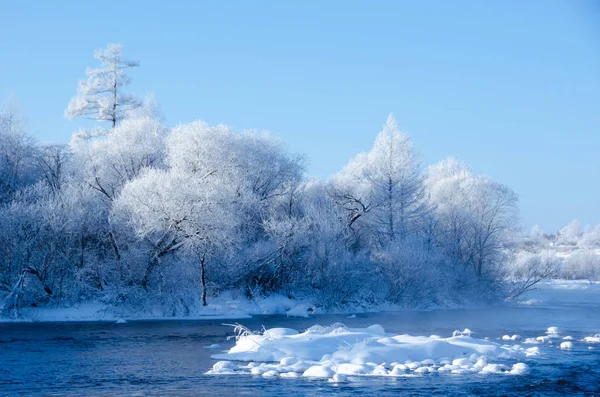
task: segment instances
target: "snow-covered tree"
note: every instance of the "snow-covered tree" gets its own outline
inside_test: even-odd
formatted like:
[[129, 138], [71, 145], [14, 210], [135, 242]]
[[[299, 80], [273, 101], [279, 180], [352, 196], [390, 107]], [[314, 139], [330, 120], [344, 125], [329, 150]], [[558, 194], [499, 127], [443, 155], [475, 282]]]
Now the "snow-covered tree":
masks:
[[583, 234], [583, 235], [578, 242], [578, 246], [586, 248], [600, 248], [600, 223], [592, 229]]
[[544, 234], [543, 229], [539, 226], [541, 225], [535, 224], [532, 228], [529, 236], [532, 241], [538, 243], [542, 244], [544, 241]]
[[104, 139], [74, 142], [71, 146], [74, 156], [74, 172], [80, 180], [94, 189], [104, 198], [112, 201], [118, 194], [126, 182], [139, 176], [143, 169], [149, 167], [160, 167], [164, 160], [164, 150], [167, 128], [157, 120], [146, 117], [125, 120], [116, 127], [111, 134]]
[[0, 109], [0, 203], [10, 200], [19, 189], [35, 182], [37, 178], [35, 163], [36, 154], [36, 145], [32, 138], [28, 136], [27, 122], [14, 97], [10, 97]]
[[408, 135], [400, 131], [394, 118], [390, 115], [378, 136], [371, 151], [357, 156], [338, 174], [332, 179], [334, 197], [339, 204], [347, 210], [349, 227], [360, 220], [380, 245], [397, 239], [402, 240], [408, 236], [417, 232], [419, 222], [426, 212], [422, 179], [420, 168], [420, 157], [415, 151]]
[[130, 83], [130, 77], [125, 73], [127, 69], [139, 66], [140, 62], [124, 59], [122, 55], [123, 45], [114, 43], [109, 43], [106, 48], [95, 52], [94, 57], [102, 63], [100, 68], [86, 70], [87, 79], [79, 82], [77, 93], [71, 100], [65, 110], [65, 117], [71, 119], [82, 116], [99, 121], [110, 122], [113, 129], [124, 117], [131, 110], [141, 106], [142, 102], [134, 95], [123, 92], [123, 88]]
[[581, 223], [575, 219], [566, 226], [559, 231], [557, 239], [559, 243], [569, 245], [576, 245], [578, 241], [582, 236], [581, 229]]
[[517, 195], [507, 187], [482, 176], [476, 176], [465, 164], [450, 158], [428, 168], [426, 182], [430, 205], [434, 208], [440, 223], [439, 244], [453, 260], [456, 265], [460, 264], [473, 270], [478, 278], [487, 277], [495, 278], [494, 273], [503, 259], [503, 249], [510, 240], [511, 234], [515, 227], [517, 218]]

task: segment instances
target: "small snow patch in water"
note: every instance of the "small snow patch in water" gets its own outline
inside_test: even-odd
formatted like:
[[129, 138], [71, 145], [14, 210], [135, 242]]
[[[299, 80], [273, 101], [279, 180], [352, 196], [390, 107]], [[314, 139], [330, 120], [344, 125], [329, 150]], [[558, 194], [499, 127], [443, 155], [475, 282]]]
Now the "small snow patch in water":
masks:
[[560, 345], [560, 349], [565, 350], [572, 350], [574, 346], [573, 342], [567, 341], [566, 342], [562, 342]]
[[517, 363], [513, 365], [511, 370], [510, 373], [516, 375], [523, 375], [528, 373], [530, 369], [528, 365], [524, 363]]
[[546, 333], [550, 335], [555, 335], [559, 334], [559, 328], [555, 326], [552, 326], [547, 329]]
[[593, 336], [584, 337], [582, 341], [586, 342], [587, 343], [594, 343], [592, 344], [600, 343], [600, 334], [597, 334]]

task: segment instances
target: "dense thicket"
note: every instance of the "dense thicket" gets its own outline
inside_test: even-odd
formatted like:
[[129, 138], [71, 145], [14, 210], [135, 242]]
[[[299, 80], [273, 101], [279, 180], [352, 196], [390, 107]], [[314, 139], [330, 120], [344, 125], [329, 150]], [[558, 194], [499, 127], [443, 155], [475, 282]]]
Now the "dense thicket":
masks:
[[[509, 188], [472, 172], [466, 165], [451, 158], [424, 169], [411, 141], [390, 115], [369, 152], [357, 155], [340, 172], [325, 182], [305, 178], [303, 157], [292, 154], [276, 139], [265, 134], [237, 133], [224, 125], [212, 126], [200, 121], [169, 128], [139, 101], [117, 91], [127, 80], [122, 68], [111, 68], [111, 62], [124, 62], [128, 68], [138, 63], [122, 60], [118, 46], [97, 54], [107, 67], [89, 72], [90, 83], [81, 83], [78, 95], [68, 107], [69, 116], [86, 115], [111, 124], [110, 129], [82, 130], [75, 134], [70, 145], [39, 145], [29, 138], [23, 117], [13, 105], [6, 106], [0, 115], [0, 294], [4, 313], [33, 305], [68, 305], [89, 300], [142, 308], [158, 305], [175, 315], [189, 314], [221, 290], [235, 289], [249, 296], [279, 292], [291, 297], [310, 296], [323, 306], [391, 302], [407, 306], [454, 303], [499, 297], [503, 292], [500, 283], [516, 218], [516, 196]], [[105, 100], [100, 85], [107, 83], [116, 89]], [[125, 98], [128, 106], [118, 107], [118, 98]]]

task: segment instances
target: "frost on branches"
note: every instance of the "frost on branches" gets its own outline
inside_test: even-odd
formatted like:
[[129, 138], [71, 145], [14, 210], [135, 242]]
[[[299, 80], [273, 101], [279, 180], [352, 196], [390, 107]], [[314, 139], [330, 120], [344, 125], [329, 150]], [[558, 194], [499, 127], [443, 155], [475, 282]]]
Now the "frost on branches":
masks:
[[[125, 72], [140, 63], [123, 59], [121, 46], [113, 43], [95, 54], [102, 67], [89, 70], [65, 113], [69, 117], [85, 116], [112, 125], [110, 134], [98, 127], [75, 133], [70, 145], [40, 145], [28, 136], [26, 121], [12, 101], [0, 111], [0, 311], [2, 316], [19, 316], [23, 308], [72, 305], [94, 302], [113, 307], [135, 309], [137, 313], [159, 312], [166, 316], [195, 315], [215, 296], [224, 292], [250, 297], [279, 293], [291, 298], [307, 298], [325, 308], [351, 305], [364, 307], [390, 303], [400, 306], [421, 307], [514, 297], [555, 273], [557, 260], [539, 252], [550, 237], [537, 230], [530, 240], [516, 234], [517, 198], [513, 190], [486, 177], [477, 175], [465, 164], [451, 158], [423, 168], [419, 152], [390, 114], [370, 151], [359, 154], [327, 182], [306, 178], [303, 157], [289, 152], [279, 140], [267, 134], [234, 131], [224, 125], [211, 126], [201, 121], [170, 127], [163, 122], [153, 101], [145, 104], [122, 90], [130, 81]], [[588, 254], [600, 246], [598, 228], [581, 231], [579, 224], [572, 224], [553, 239], [554, 247], [571, 247], [572, 274], [599, 274]]]
[[130, 85], [130, 79], [125, 70], [141, 65], [138, 61], [125, 60], [122, 56], [122, 44], [111, 43], [104, 49], [95, 51], [94, 57], [101, 62], [101, 67], [94, 69], [88, 68], [86, 71], [87, 79], [79, 82], [76, 95], [71, 100], [65, 110], [65, 116], [69, 119], [84, 117], [99, 121], [110, 122], [113, 129], [120, 120], [122, 120], [127, 112], [141, 106], [142, 102], [134, 95], [123, 92], [123, 87]]

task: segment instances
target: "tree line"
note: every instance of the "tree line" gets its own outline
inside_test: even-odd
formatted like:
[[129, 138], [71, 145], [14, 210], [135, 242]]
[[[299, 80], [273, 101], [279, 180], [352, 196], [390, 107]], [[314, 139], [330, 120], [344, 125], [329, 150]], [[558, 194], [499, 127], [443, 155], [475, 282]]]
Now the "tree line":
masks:
[[425, 168], [409, 136], [400, 130], [390, 114], [370, 151], [356, 155], [339, 173], [325, 181], [306, 178], [304, 158], [291, 152], [274, 136], [248, 132], [238, 133], [223, 125], [211, 126], [201, 121], [170, 127], [163, 122], [153, 103], [124, 92], [130, 80], [126, 72], [140, 63], [123, 58], [121, 45], [113, 44], [95, 54], [102, 66], [87, 71], [64, 116], [93, 118], [99, 125], [75, 132], [69, 145], [40, 145], [29, 136], [25, 120], [14, 103], [7, 103], [0, 114], [0, 300], [3, 313], [18, 313], [19, 308], [44, 305], [69, 305], [90, 300], [142, 310], [159, 305], [172, 315], [189, 315], [221, 291], [234, 290], [250, 297], [279, 292], [292, 298], [309, 296], [324, 307], [389, 302], [407, 306], [445, 305], [507, 297], [504, 265], [509, 258], [517, 224], [517, 196], [511, 189], [486, 177], [475, 174], [466, 164], [451, 158]]

